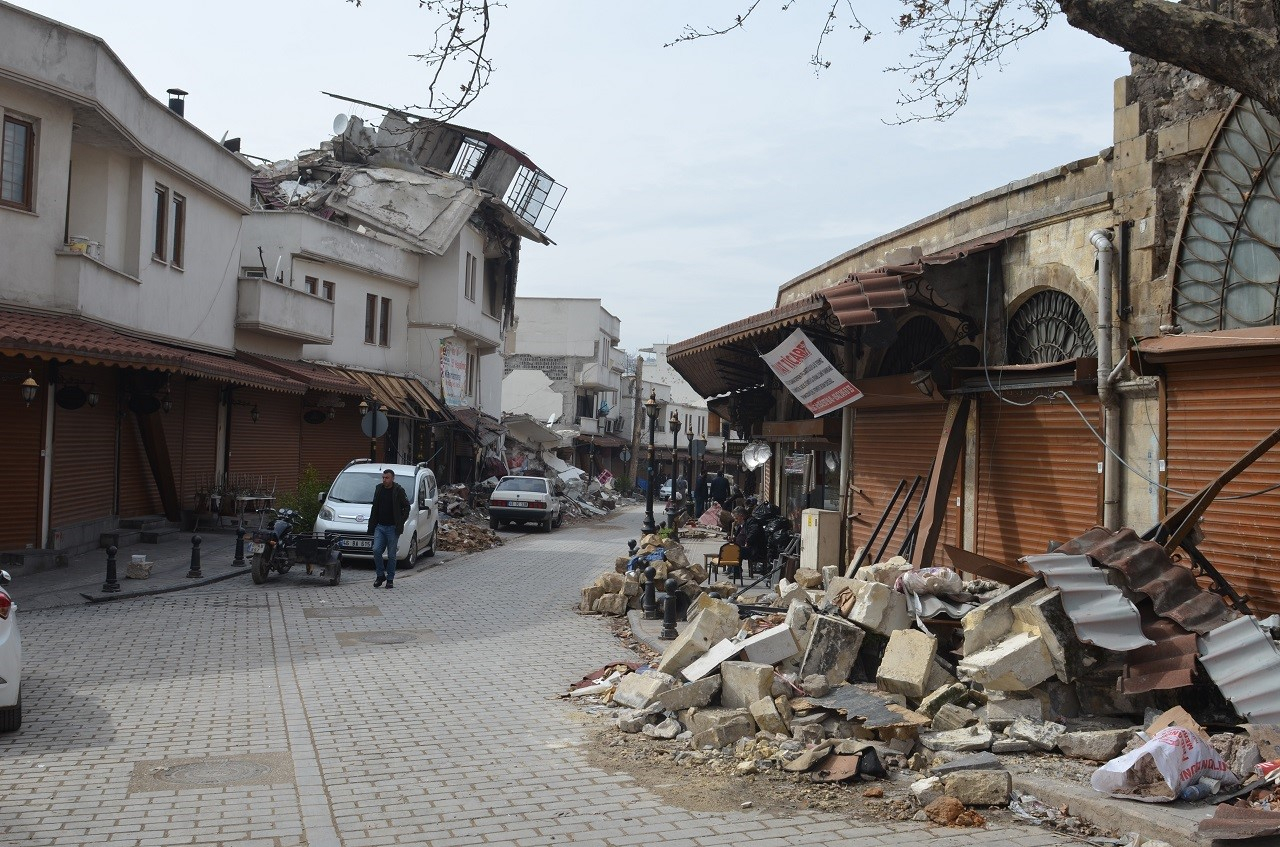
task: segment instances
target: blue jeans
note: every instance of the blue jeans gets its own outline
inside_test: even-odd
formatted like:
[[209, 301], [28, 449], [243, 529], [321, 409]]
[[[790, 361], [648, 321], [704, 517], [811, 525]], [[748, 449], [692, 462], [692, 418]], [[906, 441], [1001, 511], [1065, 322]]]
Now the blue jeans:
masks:
[[384, 550], [386, 554], [385, 573], [386, 580], [394, 580], [398, 547], [398, 537], [397, 528], [392, 525], [379, 525], [375, 527], [372, 547], [376, 576], [381, 579], [384, 575]]

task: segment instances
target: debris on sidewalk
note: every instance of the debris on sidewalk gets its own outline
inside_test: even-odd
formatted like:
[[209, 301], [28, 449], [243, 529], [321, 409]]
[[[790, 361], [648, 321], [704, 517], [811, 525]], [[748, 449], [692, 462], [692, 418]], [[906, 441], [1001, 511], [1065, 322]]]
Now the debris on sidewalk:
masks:
[[[1221, 838], [1240, 831], [1280, 832], [1280, 823], [1257, 815], [1280, 815], [1280, 789], [1252, 770], [1266, 759], [1280, 759], [1280, 674], [1249, 674], [1280, 660], [1269, 621], [1262, 622], [1224, 604], [1220, 596], [1181, 578], [1163, 548], [1126, 530], [1116, 533], [1094, 529], [1049, 554], [1024, 558], [1025, 580], [1012, 586], [987, 578], [968, 580], [950, 568], [919, 569], [900, 556], [857, 569], [799, 569], [773, 587], [753, 594], [726, 583], [708, 584], [706, 569], [690, 562], [682, 544], [649, 534], [581, 593], [580, 611], [621, 618], [643, 605], [648, 569], [652, 567], [660, 602], [676, 602], [683, 629], [656, 660], [600, 680], [599, 703], [607, 705], [617, 732], [677, 749], [677, 761], [721, 764], [731, 759], [736, 776], [773, 773], [833, 787], [879, 780], [882, 794], [921, 818], [953, 826], [983, 826], [985, 809], [1067, 832], [1092, 832], [1092, 824], [1014, 791], [1013, 770], [1047, 757], [1059, 763], [1053, 769], [1106, 795], [1148, 802], [1214, 802], [1242, 782], [1253, 787], [1201, 826]], [[664, 595], [668, 578], [677, 580], [673, 596]], [[1176, 670], [1160, 677], [1152, 663]], [[1183, 659], [1204, 658], [1204, 671]], [[1203, 726], [1231, 727], [1211, 735]]]
[[445, 551], [462, 552], [476, 552], [491, 549], [504, 544], [498, 534], [487, 527], [466, 519], [455, 519], [447, 520], [441, 519], [438, 526], [436, 542], [438, 549]]

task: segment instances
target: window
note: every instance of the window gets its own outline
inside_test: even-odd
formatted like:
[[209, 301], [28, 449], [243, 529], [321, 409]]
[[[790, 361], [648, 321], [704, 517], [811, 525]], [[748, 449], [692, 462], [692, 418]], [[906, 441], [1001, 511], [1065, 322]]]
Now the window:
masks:
[[594, 418], [596, 410], [595, 399], [594, 395], [585, 394], [577, 396], [577, 416], [580, 418]]
[[325, 280], [322, 284], [323, 295], [325, 299], [331, 302], [335, 301], [336, 295], [336, 286], [334, 282]]
[[172, 206], [173, 214], [172, 219], [171, 266], [181, 269], [184, 265], [185, 243], [185, 197], [175, 192], [172, 196]]
[[366, 298], [365, 331], [365, 343], [372, 344], [376, 342], [376, 328], [378, 299], [377, 295], [367, 293]]
[[476, 288], [477, 260], [474, 255], [467, 253], [466, 258], [464, 294], [467, 300], [474, 302], [476, 298]]
[[475, 353], [468, 352], [466, 362], [466, 395], [475, 398], [477, 391], [477, 357]]
[[154, 209], [154, 228], [153, 257], [163, 262], [167, 259], [167, 224], [169, 204], [169, 191], [166, 186], [156, 183], [154, 191], [155, 204]]
[[314, 295], [318, 295], [319, 291], [319, 280], [317, 277], [309, 276], [304, 276], [304, 286], [307, 293]]
[[391, 300], [388, 298], [380, 298], [379, 327], [379, 336], [378, 345], [386, 347], [390, 346], [390, 336]]
[[500, 269], [502, 265], [502, 259], [490, 259], [485, 261], [484, 272], [484, 300], [483, 307], [485, 314], [495, 318], [501, 316], [502, 302], [502, 294]]
[[0, 204], [31, 210], [33, 206], [34, 156], [35, 131], [33, 123], [6, 116], [3, 121], [3, 139], [0, 148]]

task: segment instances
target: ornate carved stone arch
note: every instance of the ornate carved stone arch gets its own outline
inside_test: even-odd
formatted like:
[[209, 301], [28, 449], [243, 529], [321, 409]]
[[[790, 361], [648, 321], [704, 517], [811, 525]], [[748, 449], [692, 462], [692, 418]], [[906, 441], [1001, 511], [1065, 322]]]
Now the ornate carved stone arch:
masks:
[[1252, 99], [1242, 97], [1237, 99], [1202, 161], [1191, 199], [1179, 228], [1173, 270], [1173, 311], [1175, 321], [1187, 331], [1200, 332], [1280, 324], [1280, 121]]

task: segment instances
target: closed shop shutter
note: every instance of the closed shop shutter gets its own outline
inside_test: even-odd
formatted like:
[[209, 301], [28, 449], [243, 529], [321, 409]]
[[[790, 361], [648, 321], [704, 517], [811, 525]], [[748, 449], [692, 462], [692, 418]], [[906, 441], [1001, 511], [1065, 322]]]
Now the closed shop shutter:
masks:
[[[0, 418], [3, 422], [4, 437], [0, 439], [0, 460], [3, 464], [5, 476], [4, 484], [0, 486], [0, 549], [21, 549], [28, 545], [42, 547], [40, 536], [41, 470], [40, 452], [43, 447], [45, 392], [43, 385], [37, 399], [29, 406], [22, 401], [18, 389], [7, 384], [0, 393]], [[0, 359], [0, 366], [8, 371], [24, 373], [31, 364], [22, 360]]]
[[[146, 454], [135, 413], [127, 410], [121, 422], [120, 457], [120, 514], [122, 518], [163, 515], [164, 511], [151, 467]], [[165, 413], [157, 411], [151, 414], [160, 415]]]
[[[1103, 455], [1102, 448], [1071, 405], [1060, 397], [1051, 402], [1040, 401], [1028, 406], [1014, 406], [990, 395], [983, 395], [979, 409], [980, 448], [977, 489], [977, 550], [980, 554], [1013, 566], [1021, 556], [1046, 552], [1050, 541], [1065, 542], [1097, 525], [1099, 518], [1101, 477], [1097, 469]], [[1098, 399], [1076, 389], [1067, 389], [1076, 405], [1095, 428], [1101, 431]], [[1023, 403], [1029, 398], [1020, 393], [1013, 398]]]
[[191, 509], [196, 507], [196, 492], [200, 490], [211, 491], [215, 482], [217, 451], [218, 393], [221, 385], [210, 380], [173, 377], [170, 382], [172, 411], [163, 417], [163, 425], [181, 508]]
[[[853, 492], [849, 508], [858, 514], [851, 520], [851, 552], [866, 543], [900, 482], [905, 478], [907, 483], [867, 554], [864, 564], [871, 564], [875, 552], [879, 550], [916, 474], [923, 478], [885, 549], [884, 558], [895, 555], [914, 519], [936, 456], [946, 414], [945, 403], [937, 406], [917, 406], [895, 409], [874, 409], [855, 412], [852, 485], [862, 493]], [[947, 510], [934, 559], [934, 565], [947, 564], [940, 543], [955, 540], [957, 524], [953, 499], [949, 498]]]
[[[234, 402], [231, 408], [229, 472], [238, 477], [257, 493], [277, 494], [296, 489], [299, 472], [302, 406], [300, 396], [249, 388], [237, 388], [234, 393]], [[255, 407], [260, 418], [255, 423], [251, 417]]]
[[355, 403], [350, 402], [344, 407], [335, 409], [333, 420], [326, 419], [319, 424], [301, 423], [301, 442], [300, 473], [309, 465], [314, 467], [323, 481], [332, 481], [351, 460], [368, 456], [370, 442], [361, 429], [361, 417]]
[[[1168, 364], [1167, 419], [1167, 485], [1178, 492], [1192, 493], [1210, 482], [1280, 424], [1280, 362], [1272, 357]], [[1204, 514], [1202, 526], [1205, 538], [1197, 547], [1238, 593], [1251, 597], [1251, 610], [1265, 614], [1280, 612], [1280, 489], [1237, 500], [1227, 498], [1261, 490], [1280, 481], [1280, 448], [1273, 448], [1223, 489]], [[1169, 507], [1179, 507], [1185, 498], [1182, 494], [1168, 493]]]
[[[99, 377], [96, 386], [100, 398], [97, 407], [85, 405], [73, 410], [55, 407], [53, 444], [51, 524], [55, 529], [82, 521], [106, 518], [115, 514], [115, 466], [118, 393], [115, 389], [116, 379], [114, 374], [104, 369], [85, 376], [89, 378]], [[127, 418], [123, 423], [132, 427]]]

